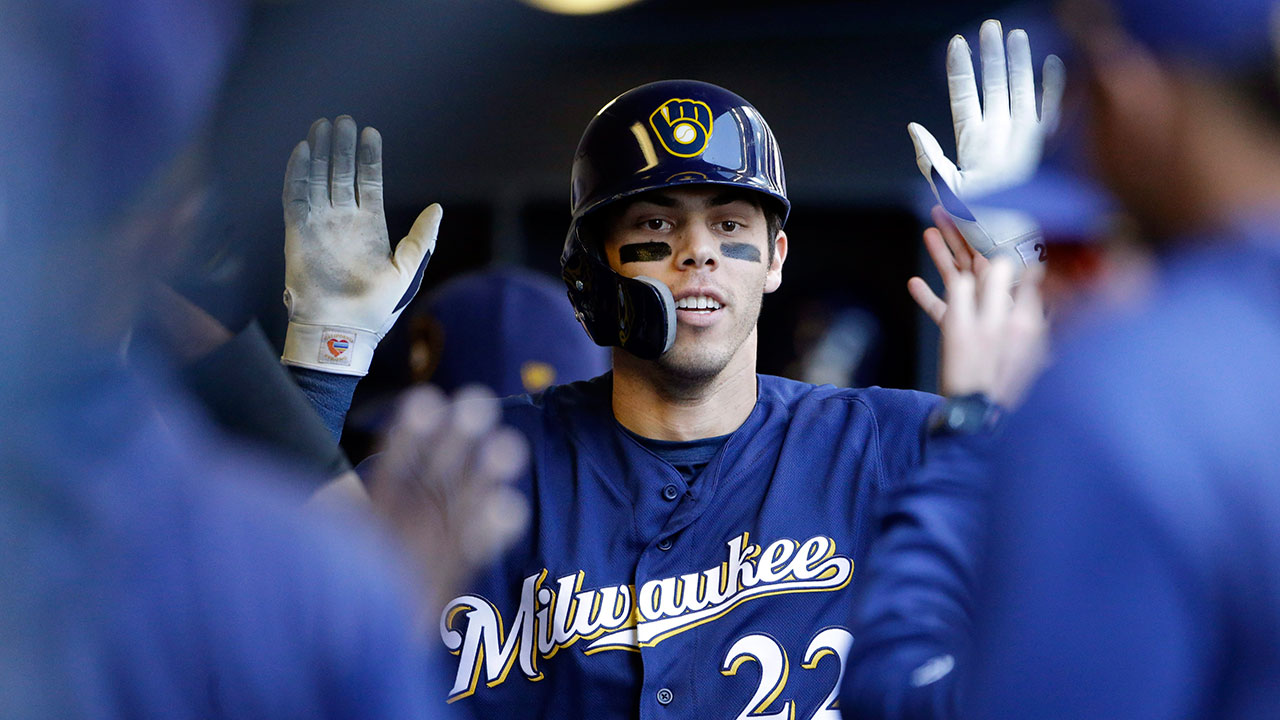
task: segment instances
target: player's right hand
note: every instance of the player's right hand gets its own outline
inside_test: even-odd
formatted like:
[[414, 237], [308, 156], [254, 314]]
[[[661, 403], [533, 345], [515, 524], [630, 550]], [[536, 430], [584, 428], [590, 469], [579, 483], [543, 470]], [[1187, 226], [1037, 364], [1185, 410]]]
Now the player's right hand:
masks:
[[523, 434], [502, 424], [499, 403], [489, 391], [477, 386], [463, 388], [450, 400], [434, 386], [420, 386], [406, 392], [368, 486], [373, 507], [388, 520], [423, 569], [430, 593], [429, 619], [462, 589], [471, 572], [494, 558], [524, 531], [529, 514], [528, 500], [511, 485], [529, 465], [529, 447]]
[[417, 291], [436, 242], [442, 209], [434, 203], [419, 215], [408, 235], [391, 251], [383, 208], [382, 159], [381, 136], [369, 126], [358, 135], [355, 120], [343, 115], [334, 122], [322, 118], [313, 124], [306, 140], [296, 145], [288, 162], [283, 193], [286, 269], [284, 301], [290, 315], [282, 363], [330, 372], [362, 376], [366, 374], [375, 348]]

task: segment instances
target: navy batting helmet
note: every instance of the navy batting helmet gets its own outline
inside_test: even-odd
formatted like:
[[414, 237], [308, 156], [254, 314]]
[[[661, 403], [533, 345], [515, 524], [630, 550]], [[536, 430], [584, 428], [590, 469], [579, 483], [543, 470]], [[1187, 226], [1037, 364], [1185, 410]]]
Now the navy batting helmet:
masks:
[[581, 232], [584, 217], [618, 200], [654, 189], [683, 185], [728, 185], [759, 192], [775, 203], [784, 222], [790, 210], [781, 156], [772, 132], [759, 112], [743, 98], [716, 85], [692, 80], [671, 80], [646, 84], [626, 92], [603, 107], [589, 123], [578, 146], [572, 171], [571, 222], [561, 259], [562, 275], [579, 321], [596, 344], [621, 347], [642, 358], [654, 359], [669, 349], [675, 340], [676, 316], [672, 295], [664, 283], [647, 277], [626, 278], [610, 269], [599, 238], [583, 239]]

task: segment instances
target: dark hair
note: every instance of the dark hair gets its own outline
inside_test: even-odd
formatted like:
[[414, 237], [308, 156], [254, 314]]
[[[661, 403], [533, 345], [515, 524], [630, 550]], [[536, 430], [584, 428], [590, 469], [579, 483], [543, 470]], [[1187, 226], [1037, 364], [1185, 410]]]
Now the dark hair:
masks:
[[766, 228], [768, 236], [768, 264], [771, 265], [775, 255], [777, 238], [782, 228], [785, 209], [778, 201], [770, 197], [762, 196], [763, 200], [761, 207], [766, 219]]

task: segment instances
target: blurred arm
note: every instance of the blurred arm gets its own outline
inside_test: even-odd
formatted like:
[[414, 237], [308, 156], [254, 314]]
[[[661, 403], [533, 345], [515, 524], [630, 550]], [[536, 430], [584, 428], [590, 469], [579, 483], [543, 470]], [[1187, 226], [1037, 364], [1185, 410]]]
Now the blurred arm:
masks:
[[956, 717], [956, 679], [967, 662], [972, 622], [972, 602], [979, 551], [984, 539], [989, 461], [995, 435], [985, 432], [974, 435], [933, 436], [927, 441], [925, 461], [901, 487], [886, 496], [880, 518], [880, 532], [860, 570], [861, 578], [854, 608], [854, 640], [842, 688], [841, 705], [848, 718], [905, 720], [911, 718], [934, 720]]
[[352, 470], [349, 462], [308, 401], [278, 362], [272, 345], [255, 321], [234, 335], [217, 319], [167, 285], [156, 283], [140, 330], [149, 334], [179, 361], [184, 385], [198, 398], [224, 430], [240, 438], [259, 443], [313, 470], [319, 482]]

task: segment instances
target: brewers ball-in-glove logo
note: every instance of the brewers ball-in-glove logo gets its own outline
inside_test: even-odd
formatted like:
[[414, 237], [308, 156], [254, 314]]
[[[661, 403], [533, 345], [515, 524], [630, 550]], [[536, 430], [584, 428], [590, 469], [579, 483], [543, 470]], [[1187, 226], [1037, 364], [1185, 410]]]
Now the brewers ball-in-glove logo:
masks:
[[702, 153], [706, 148], [712, 132], [712, 117], [710, 107], [704, 102], [695, 100], [674, 98], [667, 101], [650, 115], [650, 123], [663, 147], [672, 155], [685, 158], [694, 157]]

